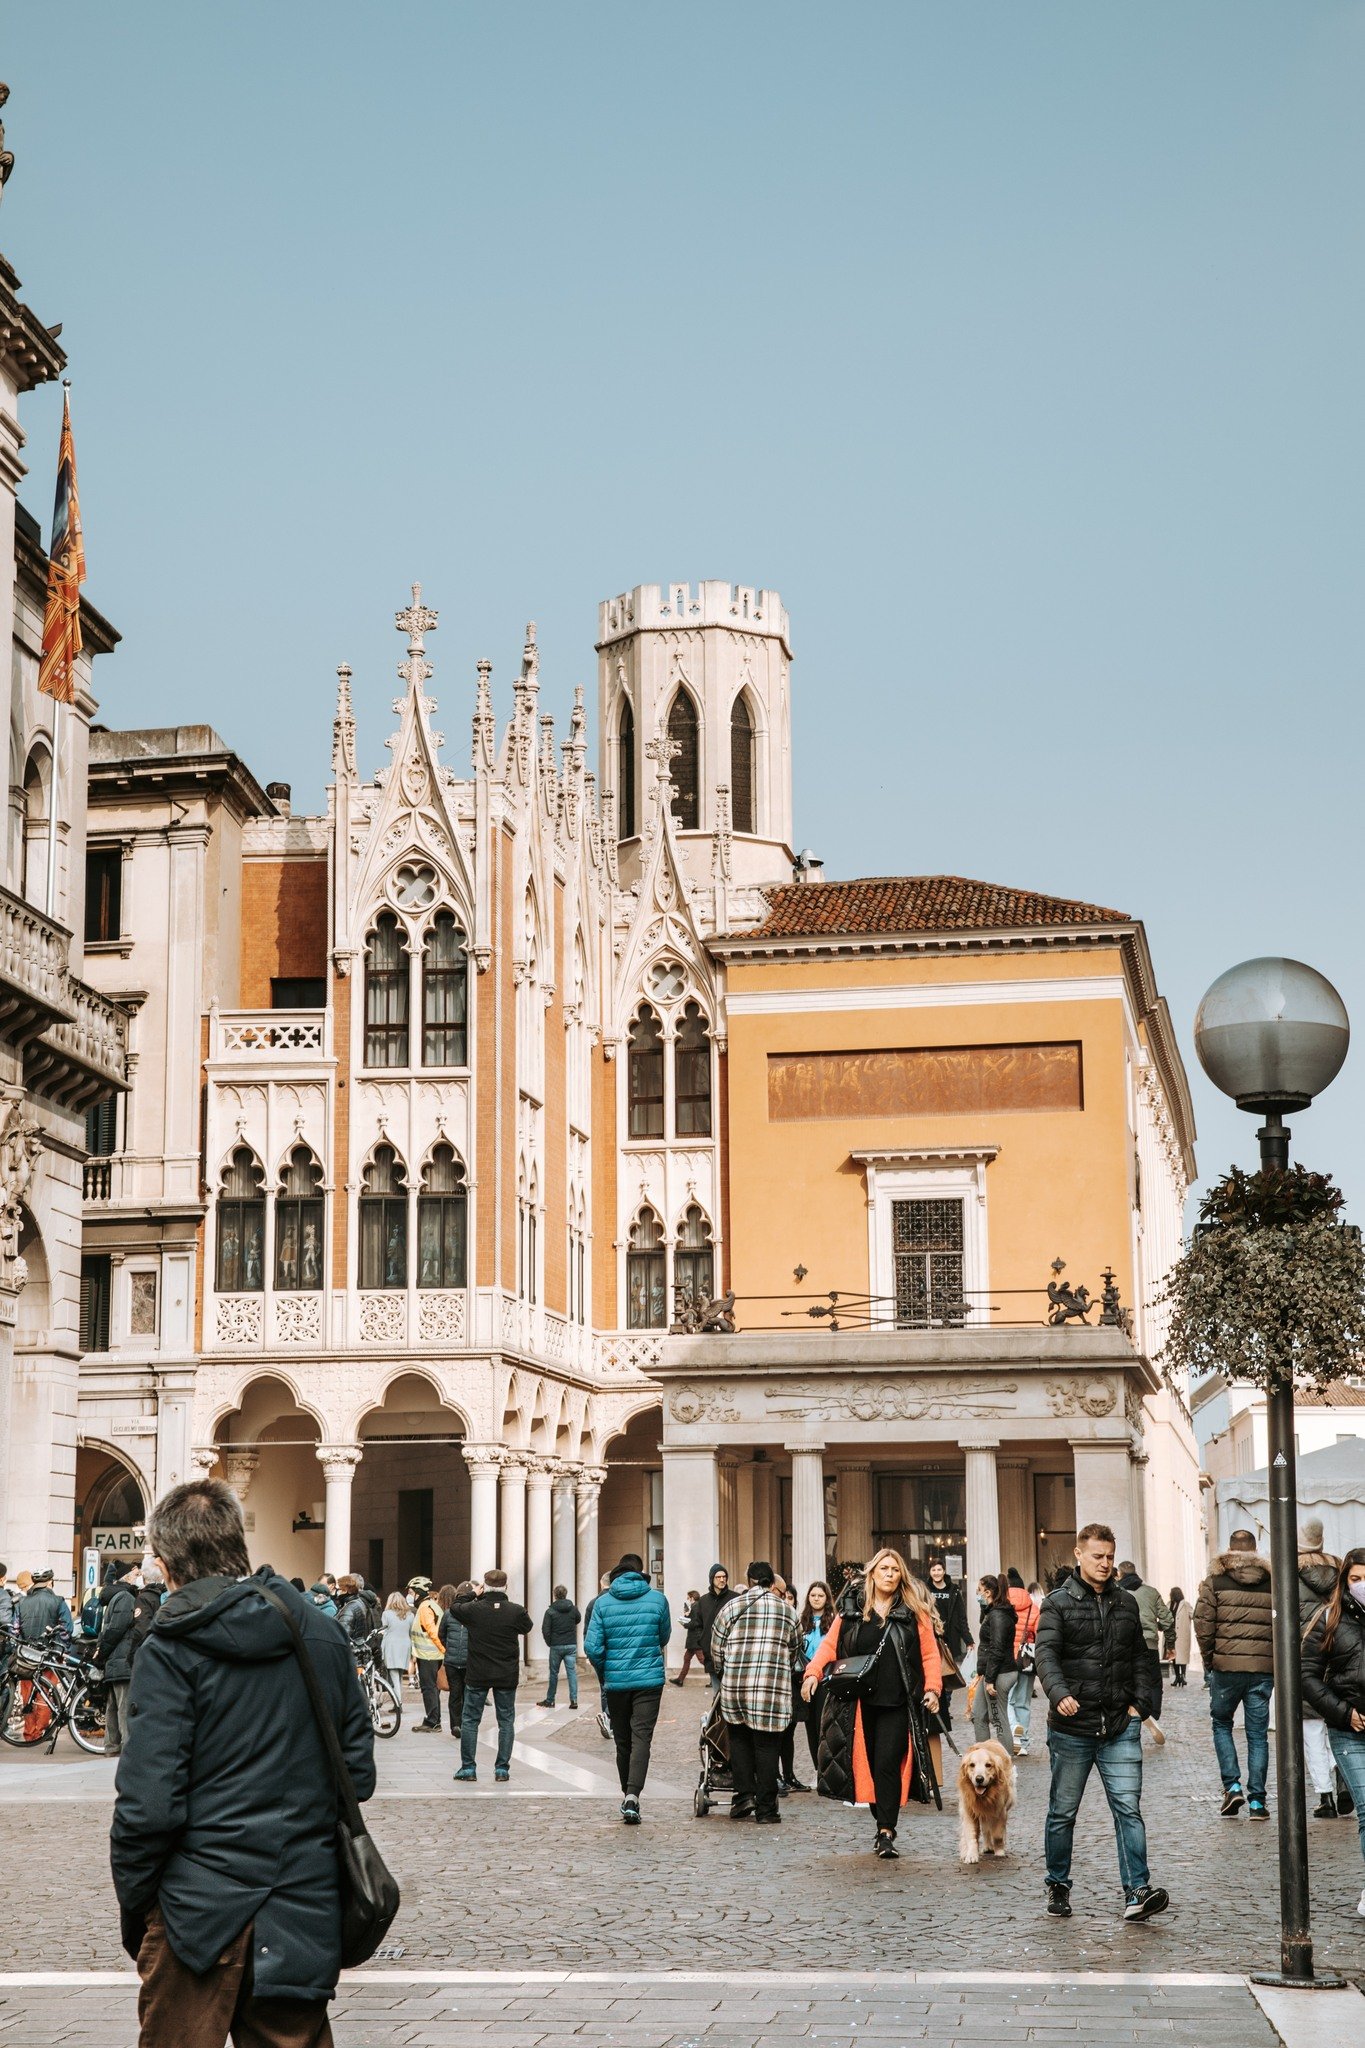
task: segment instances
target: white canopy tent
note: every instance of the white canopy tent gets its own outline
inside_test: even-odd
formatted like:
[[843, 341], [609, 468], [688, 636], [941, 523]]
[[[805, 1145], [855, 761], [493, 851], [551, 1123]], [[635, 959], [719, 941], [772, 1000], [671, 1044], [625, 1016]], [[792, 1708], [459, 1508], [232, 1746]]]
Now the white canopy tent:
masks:
[[[1325, 1551], [1338, 1556], [1353, 1547], [1365, 1546], [1365, 1437], [1347, 1437], [1297, 1460], [1297, 1483], [1300, 1528], [1308, 1516], [1323, 1522]], [[1247, 1527], [1255, 1532], [1259, 1550], [1269, 1553], [1269, 1470], [1263, 1468], [1218, 1481], [1216, 1489], [1219, 1550], [1226, 1549], [1232, 1531]]]

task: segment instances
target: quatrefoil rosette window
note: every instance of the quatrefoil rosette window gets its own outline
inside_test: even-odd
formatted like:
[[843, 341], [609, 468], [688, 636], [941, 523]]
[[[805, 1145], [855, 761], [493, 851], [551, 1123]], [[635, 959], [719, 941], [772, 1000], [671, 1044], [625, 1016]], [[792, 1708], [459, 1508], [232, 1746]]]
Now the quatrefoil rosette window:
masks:
[[682, 995], [686, 984], [684, 970], [676, 961], [665, 959], [654, 963], [649, 970], [646, 979], [650, 994], [657, 1003], [668, 1004], [676, 1002]]
[[429, 864], [408, 862], [399, 866], [388, 880], [388, 892], [391, 899], [399, 909], [408, 913], [418, 913], [430, 908], [435, 902], [441, 889], [436, 872]]

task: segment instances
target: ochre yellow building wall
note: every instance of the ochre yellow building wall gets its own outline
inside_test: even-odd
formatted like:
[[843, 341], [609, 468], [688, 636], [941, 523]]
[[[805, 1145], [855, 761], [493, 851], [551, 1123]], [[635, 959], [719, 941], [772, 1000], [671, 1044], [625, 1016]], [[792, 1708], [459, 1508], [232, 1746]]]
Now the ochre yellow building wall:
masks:
[[[796, 1295], [795, 1266], [809, 1269], [801, 1292], [869, 1288], [868, 1222], [865, 1169], [850, 1157], [856, 1150], [995, 1145], [1000, 1151], [986, 1169], [989, 1275], [997, 1322], [1042, 1320], [1047, 1306], [1044, 1296], [1010, 1296], [1004, 1289], [1044, 1289], [1054, 1256], [1067, 1261], [1066, 1279], [1098, 1291], [1104, 1265], [1112, 1263], [1124, 1302], [1132, 1303], [1132, 1136], [1129, 1130], [1122, 963], [1117, 947], [1047, 960], [1035, 955], [996, 959], [730, 963], [728, 1071], [731, 1283], [740, 1297]], [[864, 1114], [835, 1120], [769, 1121], [768, 1055], [1040, 1043], [1080, 1044], [1083, 1108], [907, 1115]], [[912, 1007], [746, 1014], [733, 998], [752, 992], [987, 982], [1051, 981], [1057, 996], [1038, 1002], [975, 1000]], [[1067, 981], [1112, 975], [1115, 996], [1067, 1000]], [[744, 1318], [778, 1322], [780, 1302]]]

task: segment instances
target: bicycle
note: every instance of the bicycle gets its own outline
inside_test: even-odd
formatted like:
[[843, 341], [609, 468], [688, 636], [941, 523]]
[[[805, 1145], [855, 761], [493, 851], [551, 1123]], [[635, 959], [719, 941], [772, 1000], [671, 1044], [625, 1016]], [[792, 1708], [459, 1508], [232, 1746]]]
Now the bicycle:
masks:
[[378, 1661], [377, 1645], [383, 1639], [377, 1635], [358, 1645], [357, 1673], [366, 1696], [373, 1730], [377, 1737], [387, 1739], [396, 1734], [403, 1718], [401, 1696]]
[[63, 1727], [68, 1729], [76, 1745], [91, 1754], [104, 1754], [107, 1683], [72, 1647], [57, 1640], [59, 1631], [50, 1630], [36, 1642], [20, 1641], [14, 1648], [0, 1684], [0, 1740], [13, 1747], [30, 1748], [46, 1742], [51, 1755]]

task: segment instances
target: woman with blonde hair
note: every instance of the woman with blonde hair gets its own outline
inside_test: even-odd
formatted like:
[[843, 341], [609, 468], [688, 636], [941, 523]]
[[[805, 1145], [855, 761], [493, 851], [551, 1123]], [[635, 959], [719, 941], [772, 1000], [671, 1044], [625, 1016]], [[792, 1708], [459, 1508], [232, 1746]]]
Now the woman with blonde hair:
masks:
[[819, 1790], [822, 1796], [871, 1806], [876, 1826], [875, 1854], [893, 1860], [900, 1810], [916, 1781], [924, 1798], [936, 1791], [923, 1714], [938, 1715], [942, 1674], [930, 1599], [897, 1551], [884, 1547], [869, 1560], [861, 1590], [853, 1587], [812, 1657], [801, 1691], [808, 1702], [828, 1672], [828, 1699], [821, 1716]]

